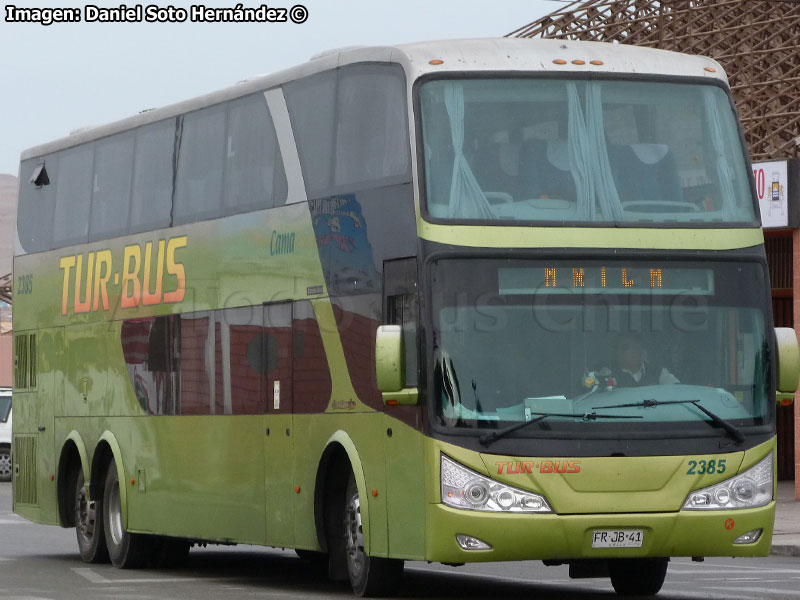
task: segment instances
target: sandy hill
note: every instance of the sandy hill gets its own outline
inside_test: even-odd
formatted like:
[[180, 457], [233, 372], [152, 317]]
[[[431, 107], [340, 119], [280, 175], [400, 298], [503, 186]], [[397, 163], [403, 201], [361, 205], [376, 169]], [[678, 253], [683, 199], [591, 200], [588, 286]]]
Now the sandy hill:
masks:
[[4, 174], [0, 174], [0, 276], [10, 272], [12, 268], [12, 261], [14, 246], [13, 228], [16, 218], [16, 207], [18, 180], [16, 176]]

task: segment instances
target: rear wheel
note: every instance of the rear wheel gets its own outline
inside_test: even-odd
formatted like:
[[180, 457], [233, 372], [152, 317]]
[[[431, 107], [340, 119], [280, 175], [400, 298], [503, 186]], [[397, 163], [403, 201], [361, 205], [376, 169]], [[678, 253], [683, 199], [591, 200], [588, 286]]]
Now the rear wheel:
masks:
[[10, 452], [10, 448], [6, 447], [0, 447], [0, 481], [5, 482], [11, 481], [12, 477], [12, 466]]
[[367, 556], [365, 552], [360, 500], [355, 478], [351, 472], [346, 491], [344, 510], [344, 519], [345, 554], [350, 581], [355, 594], [362, 597], [383, 596], [394, 595], [402, 578], [404, 564], [402, 560]]
[[609, 560], [608, 566], [611, 582], [617, 594], [625, 596], [636, 595], [656, 595], [660, 590], [664, 581], [668, 565], [668, 558], [643, 558], [641, 559], [621, 559]]
[[112, 458], [109, 464], [106, 476], [104, 489], [103, 508], [105, 536], [109, 556], [113, 565], [119, 568], [138, 568], [144, 566], [149, 560], [152, 554], [153, 546], [153, 537], [145, 535], [132, 533], [125, 530], [121, 504], [120, 482], [115, 462]]
[[96, 496], [103, 491], [99, 487], [94, 491], [95, 499], [91, 500], [87, 496], [83, 471], [79, 467], [74, 479], [74, 506], [76, 533], [81, 559], [88, 563], [97, 563], [108, 562], [109, 557], [104, 533], [103, 520], [103, 504], [102, 499], [98, 501]]

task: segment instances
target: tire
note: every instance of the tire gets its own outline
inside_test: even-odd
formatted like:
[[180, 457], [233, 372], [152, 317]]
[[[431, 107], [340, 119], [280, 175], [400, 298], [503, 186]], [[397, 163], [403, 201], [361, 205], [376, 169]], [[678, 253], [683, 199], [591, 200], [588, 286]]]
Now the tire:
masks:
[[[79, 552], [82, 560], [87, 563], [106, 563], [109, 559], [104, 532], [103, 507], [102, 497], [91, 501], [87, 499], [83, 470], [79, 468], [74, 476], [74, 518]], [[95, 495], [102, 494], [102, 490], [98, 485], [95, 489]]]
[[668, 564], [668, 558], [644, 558], [640, 559], [621, 559], [609, 560], [608, 566], [611, 582], [618, 595], [625, 596], [630, 596], [634, 595], [641, 596], [655, 595], [659, 592], [663, 584], [667, 570]]
[[13, 468], [11, 459], [10, 448], [6, 447], [0, 447], [0, 482], [8, 482], [12, 480]]
[[152, 537], [146, 535], [131, 533], [125, 529], [121, 506], [120, 485], [116, 464], [113, 458], [109, 463], [106, 475], [103, 498], [103, 518], [106, 543], [110, 560], [115, 567], [126, 569], [139, 568], [146, 565], [152, 557], [154, 546], [154, 541]]
[[388, 596], [396, 594], [402, 578], [404, 564], [402, 560], [367, 556], [364, 548], [363, 529], [361, 518], [360, 502], [355, 476], [351, 472], [346, 490], [343, 520], [345, 544], [345, 555], [350, 582], [356, 596], [365, 597]]

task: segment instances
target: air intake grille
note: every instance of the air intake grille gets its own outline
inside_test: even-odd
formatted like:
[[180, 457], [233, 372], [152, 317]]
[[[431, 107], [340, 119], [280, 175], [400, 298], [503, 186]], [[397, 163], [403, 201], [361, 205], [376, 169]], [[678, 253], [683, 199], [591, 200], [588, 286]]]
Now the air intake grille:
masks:
[[14, 386], [16, 390], [32, 389], [36, 389], [36, 334], [20, 334], [15, 336], [14, 342], [15, 346], [14, 367]]
[[14, 468], [14, 494], [15, 504], [38, 505], [36, 468], [37, 464], [37, 456], [36, 437], [30, 436], [15, 436], [14, 440], [12, 457]]

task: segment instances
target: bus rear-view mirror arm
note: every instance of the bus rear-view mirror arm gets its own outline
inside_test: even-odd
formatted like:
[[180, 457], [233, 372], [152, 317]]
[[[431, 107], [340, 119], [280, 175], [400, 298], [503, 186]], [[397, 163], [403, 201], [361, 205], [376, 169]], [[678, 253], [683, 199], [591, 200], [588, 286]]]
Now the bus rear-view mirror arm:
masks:
[[384, 405], [417, 405], [418, 389], [405, 387], [405, 354], [401, 327], [397, 325], [384, 325], [378, 327], [376, 334], [376, 351], [375, 355], [377, 384], [379, 390], [382, 394]]
[[775, 328], [777, 354], [776, 399], [779, 404], [787, 405], [792, 403], [798, 387], [798, 378], [800, 374], [800, 351], [795, 330], [791, 328]]

